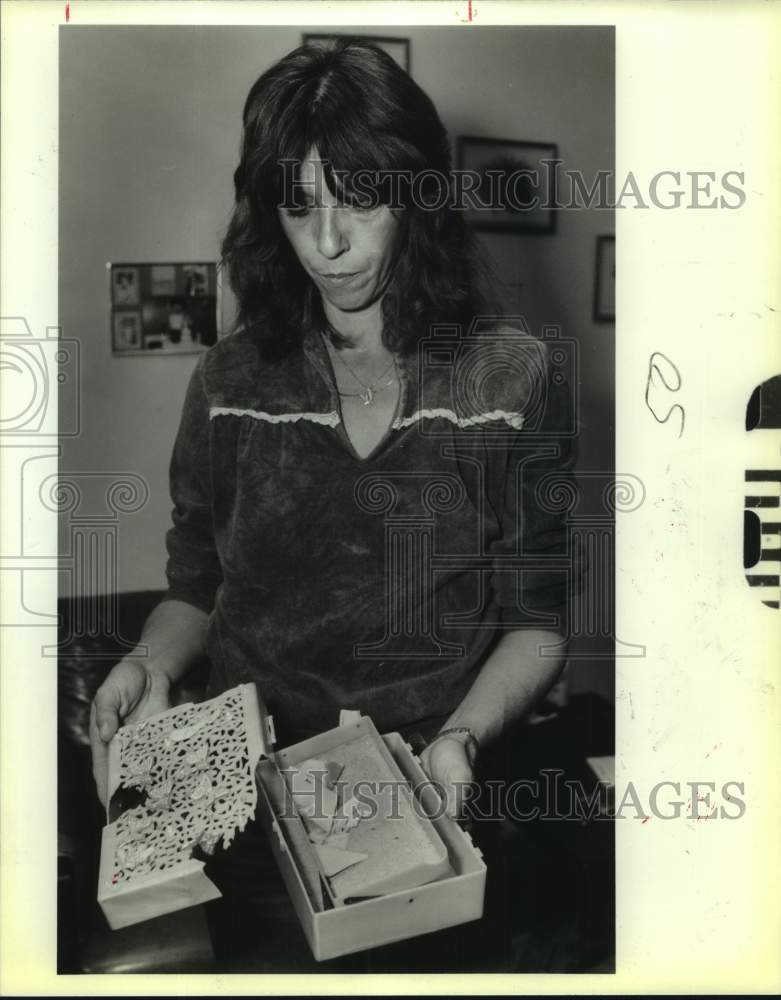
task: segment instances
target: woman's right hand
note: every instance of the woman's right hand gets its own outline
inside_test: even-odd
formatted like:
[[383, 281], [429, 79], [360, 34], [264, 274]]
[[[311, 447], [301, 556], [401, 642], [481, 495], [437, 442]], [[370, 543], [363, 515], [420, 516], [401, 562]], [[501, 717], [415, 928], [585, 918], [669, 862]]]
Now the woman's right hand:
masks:
[[92, 703], [90, 717], [90, 737], [93, 772], [100, 801], [106, 807], [108, 775], [108, 744], [121, 724], [137, 722], [170, 708], [170, 680], [165, 673], [155, 670], [144, 660], [128, 657], [119, 662], [110, 672], [98, 690]]

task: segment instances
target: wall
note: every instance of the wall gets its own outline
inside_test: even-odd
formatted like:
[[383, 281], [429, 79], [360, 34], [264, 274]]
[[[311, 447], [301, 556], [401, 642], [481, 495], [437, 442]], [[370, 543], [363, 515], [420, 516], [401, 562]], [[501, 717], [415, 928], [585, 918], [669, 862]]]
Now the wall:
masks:
[[[62, 472], [103, 470], [142, 473], [150, 488], [149, 503], [120, 522], [119, 586], [123, 591], [163, 587], [163, 538], [169, 518], [166, 466], [194, 356], [112, 357], [108, 324], [106, 261], [215, 260], [231, 207], [233, 170], [237, 162], [241, 106], [251, 84], [263, 69], [299, 43], [301, 31], [328, 28], [68, 28], [61, 32], [60, 207], [60, 322], [65, 335], [82, 341], [81, 436], [63, 442]], [[369, 33], [410, 37], [413, 76], [434, 100], [451, 135], [466, 134], [556, 142], [566, 167], [581, 169], [588, 177], [613, 165], [613, 41], [611, 29], [470, 27], [365, 30]], [[526, 317], [535, 331], [544, 322], [560, 323], [565, 336], [577, 336], [581, 351], [581, 469], [612, 469], [613, 415], [613, 326], [591, 322], [595, 236], [612, 231], [612, 212], [559, 212], [558, 229], [552, 236], [506, 236], [503, 272], [516, 269]]]

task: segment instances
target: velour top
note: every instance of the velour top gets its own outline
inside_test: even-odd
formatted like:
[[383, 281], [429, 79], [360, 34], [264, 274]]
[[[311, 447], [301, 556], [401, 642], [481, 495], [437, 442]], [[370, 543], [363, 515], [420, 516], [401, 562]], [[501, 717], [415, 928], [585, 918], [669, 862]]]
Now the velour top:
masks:
[[357, 709], [371, 717], [380, 731], [411, 730], [447, 716], [463, 698], [499, 636], [506, 630], [529, 627], [563, 631], [566, 602], [581, 576], [560, 497], [575, 462], [575, 436], [566, 384], [552, 370], [545, 344], [517, 329], [459, 335], [452, 330], [424, 339], [415, 354], [402, 357], [402, 391], [394, 422], [376, 449], [366, 458], [359, 458], [345, 433], [330, 359], [319, 332], [305, 333], [301, 346], [277, 361], [264, 360], [255, 337], [246, 330], [225, 337], [200, 358], [188, 389], [170, 470], [174, 522], [167, 535], [169, 598], [185, 601], [210, 613], [206, 648], [211, 662], [210, 694], [253, 680], [275, 721], [280, 744], [338, 725], [339, 709]]

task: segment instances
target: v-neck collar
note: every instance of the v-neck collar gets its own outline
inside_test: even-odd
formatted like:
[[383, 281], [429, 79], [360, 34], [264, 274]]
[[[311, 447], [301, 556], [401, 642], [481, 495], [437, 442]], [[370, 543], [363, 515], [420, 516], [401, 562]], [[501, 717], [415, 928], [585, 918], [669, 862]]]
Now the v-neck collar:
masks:
[[331, 409], [338, 415], [338, 424], [332, 429], [357, 463], [365, 464], [371, 462], [382, 453], [397, 434], [397, 426], [401, 418], [408, 416], [412, 411], [417, 390], [417, 357], [407, 354], [400, 354], [397, 359], [400, 382], [400, 393], [395, 412], [385, 433], [372, 451], [366, 456], [359, 455], [348, 434], [344, 423], [341, 403], [331, 358], [319, 330], [311, 325], [304, 334], [302, 348], [305, 356], [319, 375], [329, 392]]

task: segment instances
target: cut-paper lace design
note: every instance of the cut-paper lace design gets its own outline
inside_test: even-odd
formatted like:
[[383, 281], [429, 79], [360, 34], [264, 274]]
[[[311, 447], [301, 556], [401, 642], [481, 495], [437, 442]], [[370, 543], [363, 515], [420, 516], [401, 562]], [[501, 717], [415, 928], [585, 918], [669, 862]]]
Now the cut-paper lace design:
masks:
[[241, 686], [211, 700], [200, 704], [191, 704], [121, 729], [116, 736], [119, 742], [119, 785], [146, 792], [145, 803], [123, 813], [116, 822], [116, 846], [111, 883], [116, 886], [147, 874], [161, 873], [189, 860], [196, 845], [211, 854], [220, 841], [228, 848], [236, 832], [243, 829], [255, 812], [257, 797], [249, 729]]

